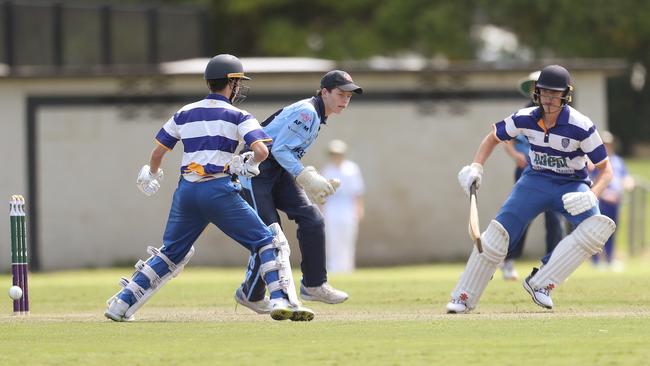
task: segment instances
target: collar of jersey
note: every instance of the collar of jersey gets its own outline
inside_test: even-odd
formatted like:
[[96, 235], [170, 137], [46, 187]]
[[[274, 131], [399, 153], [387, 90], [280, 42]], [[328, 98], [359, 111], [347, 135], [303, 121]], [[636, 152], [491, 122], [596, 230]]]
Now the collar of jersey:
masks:
[[327, 116], [325, 116], [325, 112], [324, 103], [321, 96], [316, 96], [312, 98], [312, 102], [315, 107], [316, 110], [320, 119], [320, 123], [322, 124], [326, 124]]
[[[568, 106], [563, 106], [558, 117], [556, 121], [556, 125], [567, 124], [568, 124], [569, 118], [569, 114], [570, 114]], [[535, 111], [536, 115], [535, 118], [538, 122], [543, 119], [542, 107], [537, 107], [539, 108]]]
[[220, 94], [215, 93], [211, 93], [207, 95], [205, 99], [221, 100], [230, 104], [230, 100], [224, 96]]

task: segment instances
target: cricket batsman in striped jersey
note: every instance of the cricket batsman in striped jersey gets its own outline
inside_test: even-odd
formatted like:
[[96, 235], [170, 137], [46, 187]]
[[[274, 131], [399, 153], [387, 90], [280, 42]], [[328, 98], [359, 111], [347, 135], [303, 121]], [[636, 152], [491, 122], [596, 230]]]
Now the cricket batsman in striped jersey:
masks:
[[[523, 286], [535, 304], [547, 309], [553, 309], [552, 292], [562, 283], [587, 259], [601, 251], [606, 241], [614, 232], [616, 225], [612, 220], [600, 213], [597, 198], [612, 178], [612, 169], [605, 147], [593, 122], [586, 116], [570, 106], [572, 88], [570, 74], [564, 67], [557, 65], [544, 67], [535, 83], [533, 98], [535, 106], [522, 109], [494, 125], [493, 130], [482, 141], [471, 165], [463, 167], [458, 176], [459, 183], [468, 195], [473, 183], [480, 185], [483, 173], [483, 166], [496, 145], [522, 135], [530, 142], [530, 150], [527, 157], [528, 165], [495, 218], [481, 235], [483, 253], [473, 250], [446, 307], [448, 313], [465, 313], [474, 309], [496, 269], [510, 251], [515, 250], [521, 235], [530, 222], [539, 214], [546, 211], [560, 212], [575, 226], [575, 230], [558, 243], [554, 250], [541, 259], [541, 268], [536, 268], [523, 280]], [[587, 168], [588, 159], [598, 167], [599, 172], [593, 183], [590, 179]]]

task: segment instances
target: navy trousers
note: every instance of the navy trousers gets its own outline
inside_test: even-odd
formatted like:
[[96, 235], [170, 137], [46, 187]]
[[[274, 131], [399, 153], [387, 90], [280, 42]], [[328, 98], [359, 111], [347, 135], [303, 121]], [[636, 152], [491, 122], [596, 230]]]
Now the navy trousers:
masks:
[[[252, 178], [240, 178], [242, 189], [241, 195], [257, 212], [259, 216], [266, 225], [277, 223], [281, 225], [278, 210], [284, 212], [290, 220], [296, 221], [297, 227], [297, 236], [300, 249], [302, 255], [301, 268], [303, 276], [302, 283], [309, 287], [319, 286], [327, 281], [324, 220], [320, 211], [308, 198], [304, 190], [297, 185], [295, 178], [270, 156], [269, 158], [260, 164], [260, 174]], [[246, 277], [242, 287], [244, 293], [250, 301], [260, 301], [264, 296], [266, 289], [259, 272], [260, 260], [258, 254], [252, 254], [249, 261]]]

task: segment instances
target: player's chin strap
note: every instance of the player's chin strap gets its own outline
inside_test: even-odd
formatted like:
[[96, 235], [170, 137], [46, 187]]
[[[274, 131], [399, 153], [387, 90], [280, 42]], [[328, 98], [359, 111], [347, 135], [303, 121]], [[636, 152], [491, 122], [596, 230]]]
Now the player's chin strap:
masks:
[[290, 248], [287, 239], [278, 223], [274, 223], [269, 226], [274, 236], [274, 240], [270, 243], [260, 248], [257, 252], [260, 254], [267, 250], [276, 250], [276, 257], [275, 261], [269, 261], [261, 264], [260, 269], [261, 275], [263, 279], [268, 272], [278, 270], [279, 280], [266, 284], [270, 293], [280, 290], [287, 296], [289, 302], [294, 306], [302, 305], [298, 299], [290, 265]]
[[[174, 263], [156, 247], [149, 246], [146, 251], [151, 255], [146, 261], [140, 260], [136, 263], [135, 267], [136, 271], [132, 274], [132, 279], [122, 278], [119, 284], [125, 289], [131, 290], [136, 301], [125, 311], [124, 318], [129, 319], [143, 305], [147, 302], [150, 297], [154, 294], [167, 282], [178, 275], [184, 268], [194, 253], [193, 245], [181, 262], [177, 264]], [[156, 256], [168, 265], [168, 271], [161, 276], [149, 265]], [[133, 280], [138, 274], [142, 274], [149, 280], [150, 286], [146, 290]], [[109, 305], [120, 294], [121, 290], [107, 301]]]

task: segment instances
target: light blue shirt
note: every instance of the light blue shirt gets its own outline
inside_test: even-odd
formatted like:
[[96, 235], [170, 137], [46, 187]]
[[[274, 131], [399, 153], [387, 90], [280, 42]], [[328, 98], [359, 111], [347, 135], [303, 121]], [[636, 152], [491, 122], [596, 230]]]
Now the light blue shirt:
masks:
[[318, 136], [321, 123], [325, 123], [326, 119], [324, 112], [323, 100], [318, 96], [298, 101], [295, 103], [285, 107], [270, 117], [262, 124], [264, 132], [271, 137], [273, 141], [271, 149], [271, 153], [277, 162], [286, 170], [296, 177], [304, 168], [301, 159]]

